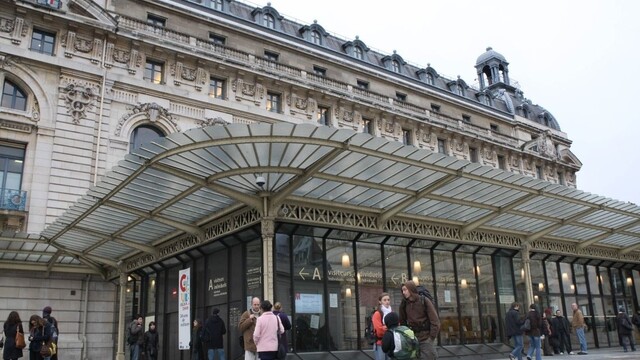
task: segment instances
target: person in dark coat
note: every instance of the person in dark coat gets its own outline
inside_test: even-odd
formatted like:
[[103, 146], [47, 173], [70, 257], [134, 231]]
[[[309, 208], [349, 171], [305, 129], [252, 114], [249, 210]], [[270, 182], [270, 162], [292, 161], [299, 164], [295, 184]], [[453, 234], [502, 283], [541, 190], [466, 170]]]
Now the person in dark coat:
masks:
[[223, 337], [226, 333], [226, 329], [224, 321], [220, 318], [219, 314], [220, 310], [218, 308], [214, 308], [211, 315], [205, 323], [202, 334], [202, 338], [204, 342], [204, 346], [206, 347], [208, 360], [214, 360], [217, 354], [217, 360], [225, 360], [225, 354], [223, 346]]
[[395, 345], [394, 336], [393, 330], [399, 326], [399, 319], [398, 314], [392, 311], [385, 316], [384, 317], [383, 321], [387, 328], [387, 330], [384, 334], [382, 338], [382, 342], [381, 349], [389, 358], [393, 359], [395, 349]]
[[553, 356], [553, 349], [551, 344], [551, 340], [553, 332], [550, 321], [552, 316], [552, 308], [546, 308], [542, 314], [542, 337], [541, 335], [542, 342], [541, 347], [543, 351], [543, 355], [548, 356]]
[[[52, 310], [51, 306], [46, 306], [43, 310], [43, 316], [42, 314], [43, 319], [47, 320], [52, 326], [52, 341], [56, 344], [56, 348], [59, 348], [57, 347], [58, 341], [58, 336], [59, 332], [58, 327], [58, 323], [55, 317], [51, 316]], [[51, 360], [58, 360], [58, 354], [56, 351], [56, 354], [52, 355], [50, 359]]]
[[143, 350], [144, 338], [143, 319], [142, 315], [137, 314], [129, 325], [128, 331], [132, 341], [134, 342], [130, 343], [131, 360], [140, 360], [140, 354]]
[[273, 307], [274, 310], [272, 312], [279, 317], [284, 328], [285, 332], [280, 335], [280, 340], [279, 340], [282, 344], [286, 344], [287, 351], [289, 350], [289, 346], [287, 334], [287, 330], [289, 330], [293, 327], [287, 315], [282, 310], [282, 306], [280, 302], [276, 302]]
[[565, 353], [573, 355], [570, 336], [571, 326], [567, 318], [563, 316], [562, 310], [558, 309], [556, 312], [555, 317], [551, 320], [552, 330], [552, 335], [557, 341], [553, 341], [554, 347], [554, 353], [558, 354], [563, 354]]
[[3, 360], [15, 360], [19, 358], [23, 357], [23, 350], [16, 348], [16, 344], [15, 339], [18, 331], [24, 334], [24, 330], [18, 312], [12, 310], [4, 324], [4, 341]]
[[30, 317], [29, 326], [29, 331], [30, 335], [28, 339], [30, 343], [29, 346], [30, 356], [30, 360], [43, 360], [43, 358], [40, 354], [41, 347], [46, 344], [51, 340], [53, 331], [51, 323], [46, 320], [42, 318], [38, 315], [35, 314]]
[[507, 337], [513, 339], [514, 343], [514, 347], [512, 351], [509, 355], [510, 360], [519, 359], [517, 360], [522, 360], [522, 351], [524, 346], [523, 339], [523, 332], [521, 329], [523, 322], [520, 317], [520, 303], [514, 302], [507, 313], [505, 319], [506, 333]]
[[625, 311], [624, 307], [619, 307], [617, 318], [617, 325], [619, 338], [620, 342], [623, 346], [624, 352], [628, 352], [629, 345], [632, 351], [636, 351], [633, 336], [633, 326], [631, 321]]
[[541, 336], [543, 333], [543, 324], [542, 317], [535, 304], [531, 304], [529, 308], [529, 312], [526, 317], [525, 323], [528, 318], [530, 325], [530, 329], [524, 332], [529, 336], [530, 342], [530, 346], [527, 355], [527, 360], [531, 359], [535, 351], [535, 356], [536, 360], [541, 360], [542, 356], [541, 343]]
[[204, 360], [204, 352], [202, 338], [202, 324], [200, 319], [195, 319], [193, 323], [193, 327], [191, 340], [189, 344], [191, 349], [191, 360]]
[[148, 327], [148, 331], [144, 333], [144, 343], [142, 349], [142, 354], [146, 360], [155, 360], [158, 358], [159, 338], [155, 321], [151, 321]]

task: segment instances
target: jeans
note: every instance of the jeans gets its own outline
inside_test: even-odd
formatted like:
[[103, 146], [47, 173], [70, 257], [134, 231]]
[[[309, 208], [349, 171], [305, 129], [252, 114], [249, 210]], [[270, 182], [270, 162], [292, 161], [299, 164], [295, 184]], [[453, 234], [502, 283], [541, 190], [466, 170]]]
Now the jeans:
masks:
[[511, 355], [515, 356], [518, 360], [522, 360], [523, 340], [523, 336], [521, 335], [515, 335], [511, 337], [514, 341], [514, 348], [512, 352], [511, 351]]
[[586, 340], [584, 327], [580, 328], [578, 328], [576, 329], [576, 333], [580, 346], [580, 351], [586, 353], [587, 351], [587, 342]]
[[382, 345], [374, 344], [373, 347], [375, 358], [375, 360], [389, 360], [389, 357], [384, 353], [382, 349]]
[[530, 346], [527, 354], [529, 358], [530, 356], [531, 358], [534, 352], [535, 351], [536, 360], [540, 360], [542, 359], [541, 340], [539, 336], [529, 336], [530, 340]]
[[131, 356], [130, 359], [133, 360], [139, 360], [140, 354], [140, 348], [138, 344], [134, 344], [130, 346], [130, 352]]
[[420, 341], [419, 345], [420, 349], [420, 360], [436, 360], [438, 357], [436, 350], [433, 344], [433, 340], [431, 339], [423, 341]]
[[221, 349], [208, 349], [207, 356], [208, 356], [208, 360], [214, 360], [215, 357], [216, 359], [216, 353], [217, 355], [217, 360], [225, 360], [225, 352], [223, 348], [219, 348]]

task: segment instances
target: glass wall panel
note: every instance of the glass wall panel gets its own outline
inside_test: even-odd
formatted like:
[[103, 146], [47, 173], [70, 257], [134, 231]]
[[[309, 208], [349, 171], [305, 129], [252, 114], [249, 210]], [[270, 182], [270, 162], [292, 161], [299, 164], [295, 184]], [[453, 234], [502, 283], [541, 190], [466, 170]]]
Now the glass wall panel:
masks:
[[500, 342], [499, 335], [499, 330], [500, 316], [499, 318], [496, 297], [496, 293], [493, 273], [492, 258], [488, 255], [476, 255], [476, 260], [475, 275], [477, 279], [480, 298], [479, 304], [482, 318], [483, 342], [491, 343]]
[[602, 287], [602, 294], [605, 295], [610, 295], [612, 294], [611, 289], [611, 285], [608, 270], [608, 268], [604, 267], [598, 267], [599, 279], [600, 283]]
[[[592, 348], [595, 346], [594, 339], [594, 329], [593, 314], [591, 310], [592, 306], [591, 299], [585, 296], [577, 296], [577, 303], [579, 307], [583, 314], [585, 323], [586, 324], [585, 335], [587, 342], [588, 348]], [[579, 342], [576, 341], [576, 348], [579, 348]]]
[[547, 280], [547, 288], [549, 293], [560, 293], [560, 281], [558, 275], [558, 266], [556, 262], [548, 261], [545, 264]]
[[[382, 251], [380, 245], [371, 243], [357, 243], [357, 275], [358, 303], [361, 334], [363, 334], [365, 326], [365, 319], [378, 304], [378, 299], [384, 288], [382, 258]], [[371, 347], [363, 337], [360, 344], [362, 349], [370, 349]], [[397, 306], [392, 305], [392, 309], [397, 312]], [[399, 304], [400, 298], [395, 300]]]
[[[324, 273], [324, 260], [322, 238], [312, 236], [313, 232], [309, 230], [309, 235], [294, 235], [292, 243], [293, 255], [293, 272], [297, 274], [294, 278], [293, 284], [294, 296], [294, 309], [293, 324], [295, 341], [294, 346], [296, 352], [319, 351], [327, 341], [327, 334], [325, 324], [325, 316], [324, 303], [325, 295], [322, 277]], [[339, 292], [335, 301], [341, 305], [344, 301], [344, 294]]]
[[[516, 301], [515, 294], [512, 262], [510, 257], [502, 256], [494, 256], [495, 268], [495, 282], [497, 285], [497, 292], [499, 304], [498, 314], [501, 320], [499, 322], [500, 330], [500, 338], [503, 342], [507, 340], [504, 330], [504, 317], [513, 302]], [[481, 277], [490, 276], [491, 272], [485, 273]], [[483, 280], [479, 281], [482, 285]]]
[[[635, 297], [636, 301], [640, 301], [640, 271], [636, 270], [632, 271], [633, 276], [633, 280], [635, 291]], [[640, 312], [640, 307], [636, 307], [636, 312]], [[640, 305], [640, 304], [636, 303], [636, 306]]]
[[[622, 272], [623, 285], [625, 290], [624, 292], [626, 297], [627, 296], [631, 300], [633, 296], [633, 276], [632, 271], [627, 269], [623, 269]], [[633, 312], [633, 307], [629, 308], [631, 315]]]
[[475, 268], [473, 255], [469, 253], [456, 252], [456, 268], [458, 273], [459, 297], [460, 301], [459, 310], [461, 321], [461, 343], [466, 344], [471, 344], [482, 343], [482, 330], [480, 326], [480, 320], [478, 302], [478, 292], [475, 274]]
[[586, 295], [587, 293], [587, 282], [585, 270], [583, 265], [579, 264], [573, 264], [574, 277], [575, 277], [577, 293], [581, 295]]
[[533, 260], [533, 258], [530, 262], [530, 266], [532, 285], [533, 293], [534, 297], [534, 301], [538, 306], [539, 310], [543, 310], [547, 306], [548, 302], [547, 297], [547, 287], [546, 282], [544, 276], [544, 265], [542, 260]]
[[[402, 295], [401, 288], [402, 284], [408, 280], [407, 259], [407, 254], [406, 247], [400, 246], [384, 245], [383, 252], [385, 271], [385, 284], [387, 292], [390, 293], [392, 308], [397, 311], [402, 300]], [[428, 264], [431, 262], [427, 260], [425, 263], [425, 271], [429, 269]]]
[[575, 294], [575, 287], [574, 283], [573, 272], [570, 264], [564, 263], [559, 263], [561, 274], [561, 278], [562, 282], [563, 290], [566, 295], [571, 295]]
[[[355, 290], [356, 280], [352, 242], [340, 240], [326, 239], [326, 259], [327, 279], [326, 283], [328, 294], [328, 329], [319, 329], [320, 336], [318, 343], [320, 351], [349, 350], [358, 350], [358, 322], [356, 310], [356, 295]], [[323, 337], [326, 333], [328, 336]]]
[[513, 258], [513, 280], [515, 280], [515, 292], [517, 301], [521, 303], [521, 308], [527, 309], [529, 304], [525, 304], [526, 298], [526, 290], [524, 280], [524, 270], [522, 266], [521, 258], [518, 256]]
[[[246, 288], [246, 305], [245, 309], [249, 309], [251, 306], [251, 300], [254, 296], [264, 300], [263, 293], [263, 281], [262, 283], [263, 273], [262, 246], [262, 239], [257, 239], [250, 242], [246, 246], [246, 270], [245, 274]], [[272, 301], [274, 299], [268, 299]]]
[[453, 253], [449, 251], [442, 251], [436, 250], [434, 253], [434, 264], [436, 276], [437, 300], [440, 314], [441, 328], [441, 340], [443, 345], [456, 344], [460, 343], [460, 329], [458, 317], [457, 295], [456, 297], [457, 286], [454, 273]]
[[620, 273], [620, 270], [615, 268], [611, 268], [610, 270], [611, 278], [611, 282], [613, 287], [613, 291], [616, 296], [620, 296], [624, 295], [624, 282], [625, 280]]
[[599, 346], [601, 347], [605, 346], [609, 346], [609, 341], [607, 331], [607, 321], [605, 320], [603, 304], [602, 298], [598, 296], [599, 297], [592, 297], [593, 315], [593, 329], [597, 337]]
[[597, 271], [596, 267], [591, 265], [587, 265], [587, 277], [589, 284], [589, 288], [591, 295], [601, 295], [600, 288], [598, 281]]
[[431, 252], [429, 249], [421, 248], [410, 248], [410, 260], [411, 258], [410, 267], [411, 279], [428, 289], [433, 294], [435, 294], [431, 263]]
[[[276, 234], [275, 237], [276, 256], [274, 265], [275, 277], [275, 297], [274, 302], [280, 302], [282, 306], [282, 311], [291, 317], [293, 313], [293, 301], [291, 285], [292, 277], [299, 276], [291, 273], [291, 255], [290, 237], [285, 234]], [[293, 336], [288, 334], [287, 339], [289, 343], [288, 347], [290, 350], [293, 346]]]

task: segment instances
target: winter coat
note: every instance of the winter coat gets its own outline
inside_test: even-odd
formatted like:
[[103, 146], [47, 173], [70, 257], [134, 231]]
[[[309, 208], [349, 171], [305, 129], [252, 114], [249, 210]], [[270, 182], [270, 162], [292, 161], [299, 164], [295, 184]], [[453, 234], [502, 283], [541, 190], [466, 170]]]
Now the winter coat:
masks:
[[509, 337], [515, 336], [519, 336], [523, 335], [523, 330], [522, 332], [521, 327], [524, 322], [520, 317], [519, 310], [514, 308], [510, 308], [510, 309], [507, 313], [505, 321], [506, 329], [506, 335]]
[[202, 331], [202, 338], [204, 342], [204, 346], [208, 349], [223, 349], [223, 335], [226, 334], [226, 329], [224, 321], [217, 315], [211, 315], [206, 321]]
[[629, 318], [625, 312], [619, 312], [617, 316], [617, 322], [618, 334], [622, 336], [628, 336], [632, 334], [633, 332], [633, 326]]
[[4, 323], [4, 340], [3, 359], [14, 359], [18, 358], [23, 357], [23, 350], [15, 347], [16, 330], [19, 329], [24, 335], [24, 330], [21, 323], [17, 324], [8, 324]]
[[202, 339], [203, 328], [201, 327], [196, 328], [194, 327], [192, 331], [192, 335], [190, 344], [189, 344], [192, 351], [198, 354], [197, 359], [201, 360], [204, 359], [204, 350], [203, 346], [204, 346]]
[[565, 336], [570, 336], [570, 324], [568, 320], [563, 316], [557, 316], [557, 315], [551, 320], [552, 330], [552, 337], [559, 337], [561, 333], [567, 335]]
[[441, 326], [438, 314], [436, 309], [432, 302], [425, 297], [418, 294], [416, 286], [412, 284], [405, 284], [411, 295], [407, 298], [403, 298], [399, 308], [399, 317], [401, 325], [406, 325], [413, 330], [416, 336], [421, 342], [430, 339], [435, 339], [438, 335]]
[[383, 320], [382, 313], [380, 310], [376, 310], [373, 314], [372, 318], [372, 322], [374, 329], [376, 337], [376, 344], [378, 345], [382, 345], [382, 339], [388, 327], [384, 324]]
[[157, 330], [151, 331], [150, 330], [144, 333], [144, 346], [142, 351], [144, 351], [146, 356], [147, 360], [157, 359], [158, 356], [159, 338]]
[[238, 327], [243, 336], [244, 346], [245, 351], [257, 352], [257, 348], [253, 338], [253, 335], [256, 324], [257, 318], [250, 319], [250, 316], [252, 312], [249, 310], [244, 312], [241, 316]]
[[29, 350], [32, 352], [39, 352], [42, 346], [43, 342], [46, 343], [51, 339], [53, 331], [52, 324], [45, 320], [45, 326], [39, 326], [31, 329], [30, 336], [33, 338], [29, 344]]
[[278, 321], [279, 317], [269, 311], [263, 313], [257, 320], [253, 336], [253, 340], [257, 348], [257, 352], [272, 352], [278, 350], [278, 341], [279, 335], [285, 331], [281, 321]]
[[134, 320], [130, 323], [129, 328], [129, 330], [130, 334], [137, 338], [136, 344], [141, 345], [144, 343], [144, 330], [142, 325], [138, 326], [137, 322], [138, 321]]
[[530, 325], [530, 330], [526, 331], [527, 335], [535, 337], [540, 337], [543, 333], [543, 323], [541, 315], [537, 310], [530, 310], [525, 318], [529, 319]]

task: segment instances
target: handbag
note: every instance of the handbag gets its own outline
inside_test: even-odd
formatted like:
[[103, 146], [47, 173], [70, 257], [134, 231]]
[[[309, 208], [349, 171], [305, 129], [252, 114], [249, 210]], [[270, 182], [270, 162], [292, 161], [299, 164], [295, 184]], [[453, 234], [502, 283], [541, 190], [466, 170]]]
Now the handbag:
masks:
[[23, 349], [27, 346], [26, 345], [24, 337], [24, 333], [20, 332], [20, 328], [16, 328], [15, 347], [18, 349]]
[[528, 318], [527, 318], [524, 323], [521, 327], [521, 330], [528, 331], [531, 329], [530, 319]]
[[45, 358], [48, 357], [50, 357], [52, 355], [50, 347], [48, 346], [49, 344], [43, 341], [40, 351], [40, 355]]
[[280, 321], [280, 319], [278, 315], [276, 315], [277, 319], [278, 327], [277, 325], [276, 333], [278, 341], [278, 348], [276, 356], [276, 359], [283, 360], [286, 358], [287, 354], [287, 350], [286, 346], [287, 345], [282, 342], [282, 337], [278, 333]]
[[4, 335], [1, 340], [0, 338], [0, 349], [2, 349], [4, 345]]

